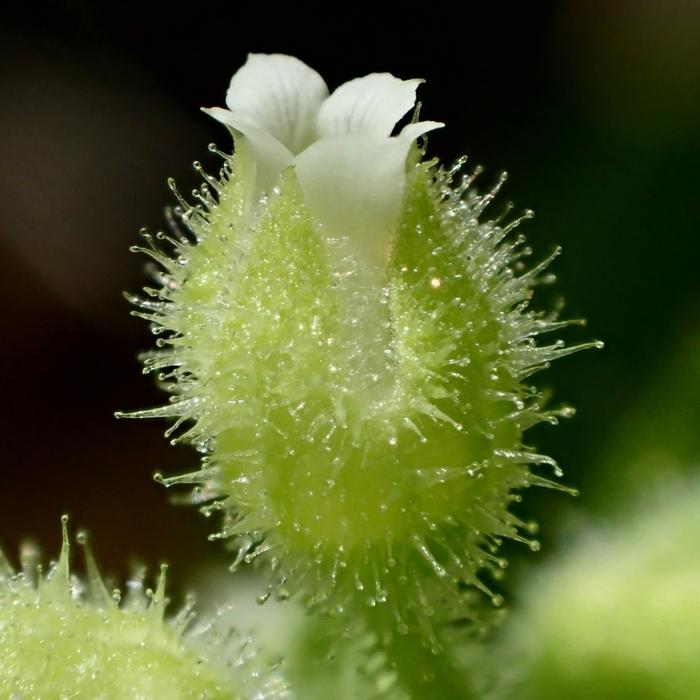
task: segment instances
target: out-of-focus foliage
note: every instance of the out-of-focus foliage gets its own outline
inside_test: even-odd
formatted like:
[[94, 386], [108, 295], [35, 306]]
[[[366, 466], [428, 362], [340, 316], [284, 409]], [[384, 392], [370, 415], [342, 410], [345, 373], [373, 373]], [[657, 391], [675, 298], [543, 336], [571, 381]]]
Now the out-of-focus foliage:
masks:
[[532, 578], [525, 592], [523, 606], [505, 625], [503, 647], [492, 661], [498, 690], [490, 697], [530, 700], [695, 700], [700, 684], [700, 594], [700, 484], [696, 478], [659, 491], [654, 500], [641, 500], [634, 515], [615, 525], [589, 531], [580, 541]]
[[700, 465], [700, 334], [696, 331], [687, 335], [678, 347], [672, 348], [656, 375], [639, 388], [637, 400], [629, 412], [620, 420], [610, 445], [601, 461], [598, 480], [591, 486], [591, 496], [597, 508], [613, 516], [625, 506], [634, 496], [657, 488], [664, 480], [673, 479], [680, 473], [696, 473]]

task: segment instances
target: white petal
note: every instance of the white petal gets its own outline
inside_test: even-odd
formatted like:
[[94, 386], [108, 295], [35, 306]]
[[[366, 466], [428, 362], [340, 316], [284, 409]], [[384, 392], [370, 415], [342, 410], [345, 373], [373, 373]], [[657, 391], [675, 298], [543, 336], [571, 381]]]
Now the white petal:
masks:
[[424, 81], [418, 79], [403, 81], [388, 73], [377, 73], [350, 81], [340, 86], [322, 105], [318, 117], [318, 128], [320, 136], [330, 136], [344, 134], [363, 134], [374, 137], [386, 137], [390, 136], [396, 122], [414, 106], [417, 86]]
[[278, 180], [281, 173], [293, 160], [292, 152], [265, 130], [259, 128], [256, 122], [243, 116], [221, 108], [202, 108], [203, 111], [233, 129], [237, 152], [245, 151], [244, 157], [248, 158], [249, 164], [255, 168], [255, 179], [252, 188], [252, 196], [256, 202], [264, 192], [270, 192]]
[[328, 95], [327, 86], [319, 74], [294, 57], [277, 54], [249, 54], [246, 64], [233, 75], [225, 102], [232, 112], [247, 119], [272, 136], [294, 154], [300, 153], [316, 139], [316, 120], [320, 106]]
[[428, 132], [436, 129], [444, 127], [444, 123], [429, 121], [425, 121], [421, 122], [417, 122], [406, 125], [399, 134], [400, 139], [406, 139], [411, 142]]
[[303, 189], [310, 212], [322, 226], [328, 238], [347, 238], [351, 247], [365, 266], [382, 271], [386, 269], [404, 192], [406, 160], [411, 141], [397, 138], [371, 138], [364, 135], [343, 135], [323, 139], [315, 143], [295, 159], [296, 174]]

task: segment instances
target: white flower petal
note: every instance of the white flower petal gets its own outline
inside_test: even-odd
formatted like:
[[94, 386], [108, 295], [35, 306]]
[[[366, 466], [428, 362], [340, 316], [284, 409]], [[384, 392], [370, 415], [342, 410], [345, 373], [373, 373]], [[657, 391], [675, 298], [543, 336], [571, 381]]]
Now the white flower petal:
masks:
[[321, 106], [318, 118], [318, 130], [321, 137], [345, 134], [363, 134], [374, 137], [389, 137], [396, 123], [414, 106], [417, 86], [424, 81], [418, 79], [403, 81], [388, 73], [376, 73], [344, 83]]
[[363, 135], [342, 135], [322, 139], [314, 144], [295, 159], [296, 175], [303, 189], [310, 212], [322, 226], [328, 238], [347, 238], [351, 247], [365, 266], [384, 271], [387, 265], [404, 192], [406, 161], [411, 142], [397, 138], [373, 138]]
[[402, 139], [406, 139], [411, 142], [428, 132], [436, 129], [444, 127], [444, 123], [429, 121], [424, 121], [422, 122], [417, 122], [406, 125], [400, 133], [398, 138]]
[[260, 129], [270, 134], [294, 154], [298, 154], [316, 140], [316, 118], [321, 105], [328, 95], [327, 86], [319, 74], [294, 57], [277, 54], [249, 54], [246, 64], [233, 75], [226, 97], [226, 104], [233, 113], [246, 118]]
[[293, 161], [293, 153], [268, 132], [258, 127], [257, 123], [246, 117], [221, 108], [202, 108], [203, 111], [234, 130], [237, 152], [245, 151], [244, 156], [255, 169], [255, 179], [252, 188], [252, 196], [256, 202], [263, 193], [271, 191], [283, 170]]

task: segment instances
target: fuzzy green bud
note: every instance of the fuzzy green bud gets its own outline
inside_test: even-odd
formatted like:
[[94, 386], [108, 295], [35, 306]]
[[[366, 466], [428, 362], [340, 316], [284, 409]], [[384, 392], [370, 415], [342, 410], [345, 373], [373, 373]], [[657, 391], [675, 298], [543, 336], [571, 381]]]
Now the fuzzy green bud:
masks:
[[490, 697], [524, 700], [662, 700], [695, 700], [700, 684], [700, 597], [698, 593], [700, 578], [700, 484], [697, 480], [658, 491], [653, 502], [649, 498], [638, 504], [635, 512], [620, 522], [587, 534], [571, 549], [552, 561], [549, 567], [534, 577], [524, 595], [524, 604], [504, 628], [503, 654], [490, 653], [495, 675], [509, 681]]
[[[163, 566], [157, 589], [144, 591], [141, 577], [131, 580], [123, 602], [119, 591], [108, 592], [87, 549], [88, 580], [84, 582], [69, 573], [70, 547], [64, 517], [62, 553], [45, 578], [38, 562], [38, 550], [29, 544], [22, 551], [22, 572], [16, 573], [0, 552], [0, 698], [4, 700], [29, 699], [114, 700], [243, 700], [254, 697], [287, 698], [286, 691], [277, 678], [265, 676], [252, 659], [244, 663], [239, 649], [234, 649], [229, 630], [217, 629], [216, 620], [191, 631], [184, 631], [191, 621], [191, 606], [186, 607], [173, 619], [165, 619], [165, 570]], [[79, 535], [78, 540], [85, 545], [85, 535]]]
[[414, 106], [417, 82], [377, 73], [345, 84], [330, 95], [319, 75], [300, 62], [286, 56], [253, 56], [232, 80], [225, 109], [206, 110], [232, 129], [237, 154], [226, 157], [220, 179], [207, 176], [194, 207], [182, 199], [179, 215], [186, 228], [165, 241], [165, 253], [151, 237], [145, 251], [163, 267], [159, 288], [147, 290], [151, 298], [132, 298], [163, 339], [145, 359], [145, 371], [171, 369], [162, 376], [175, 394], [167, 406], [130, 415], [141, 417], [172, 417], [187, 428], [181, 436], [205, 453], [202, 470], [164, 483], [200, 483], [211, 510], [222, 509], [225, 525], [217, 537], [235, 538], [236, 564], [264, 555], [275, 570], [281, 596], [303, 590], [309, 603], [344, 611], [350, 599], [374, 606], [390, 601], [391, 617], [400, 632], [415, 624], [431, 629], [427, 621], [441, 605], [452, 616], [465, 616], [464, 586], [486, 588], [477, 575], [485, 566], [496, 572], [506, 564], [494, 554], [503, 537], [522, 539], [520, 521], [508, 510], [517, 489], [550, 482], [530, 471], [532, 464], [558, 468], [552, 459], [522, 445], [522, 431], [542, 421], [554, 422], [572, 410], [544, 411], [540, 394], [524, 380], [553, 360], [583, 347], [565, 348], [562, 341], [538, 347], [535, 338], [567, 324], [526, 309], [534, 286], [550, 259], [525, 272], [523, 239], [509, 236], [519, 221], [504, 225], [483, 216], [501, 183], [482, 196], [472, 190], [473, 176], [425, 162], [414, 140], [442, 124], [414, 121], [393, 137], [394, 124]]

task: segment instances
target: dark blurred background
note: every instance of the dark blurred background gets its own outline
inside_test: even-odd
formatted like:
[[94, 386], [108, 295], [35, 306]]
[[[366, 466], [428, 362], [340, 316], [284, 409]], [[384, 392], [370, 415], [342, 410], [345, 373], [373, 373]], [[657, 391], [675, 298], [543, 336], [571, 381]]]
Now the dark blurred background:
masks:
[[527, 440], [554, 455], [565, 469], [565, 482], [582, 490], [579, 500], [544, 490], [528, 494], [522, 513], [541, 522], [545, 547], [556, 541], [570, 512], [598, 514], [613, 512], [619, 490], [605, 488], [617, 466], [608, 458], [620, 419], [637, 411], [639, 431], [655, 403], [649, 389], [675, 359], [675, 349], [700, 323], [700, 278], [696, 271], [700, 240], [700, 4], [695, 0], [467, 0], [424, 6], [419, 13], [397, 4], [375, 4], [370, 10], [346, 3], [329, 5], [325, 14], [307, 12], [298, 3], [39, 0], [5, 9], [0, 21], [0, 279], [3, 324], [0, 347], [1, 425], [0, 539], [10, 553], [29, 535], [54, 556], [59, 547], [59, 515], [69, 512], [74, 527], [90, 528], [101, 567], [119, 578], [134, 558], [152, 565], [166, 558], [177, 581], [186, 584], [195, 565], [223, 559], [221, 548], [205, 538], [214, 527], [190, 507], [170, 507], [171, 493], [152, 481], [153, 472], [175, 473], [195, 464], [196, 456], [185, 447], [171, 448], [162, 436], [165, 424], [114, 420], [113, 411], [153, 406], [166, 399], [141, 373], [136, 354], [153, 343], [145, 323], [132, 318], [120, 292], [142, 287], [144, 259], [127, 253], [142, 226], [161, 228], [163, 207], [173, 202], [165, 180], [173, 175], [184, 193], [199, 183], [190, 164], [198, 158], [212, 171], [219, 169], [206, 144], [230, 148], [228, 133], [198, 108], [222, 105], [230, 77], [250, 52], [290, 52], [320, 71], [331, 88], [374, 70], [427, 79], [421, 90], [424, 118], [445, 121], [448, 127], [430, 136], [429, 153], [449, 162], [464, 153], [487, 168], [480, 185], [485, 188], [504, 169], [512, 176], [500, 201], [535, 210], [538, 216], [523, 228], [539, 260], [561, 243], [565, 253], [552, 266], [560, 280], [554, 289], [542, 290], [542, 307], [565, 295], [565, 316], [588, 318], [588, 328], [571, 330], [566, 339], [603, 338], [607, 349], [569, 357], [538, 378], [537, 385], [554, 389], [553, 402], [576, 405], [579, 414], [558, 428], [536, 429]]

